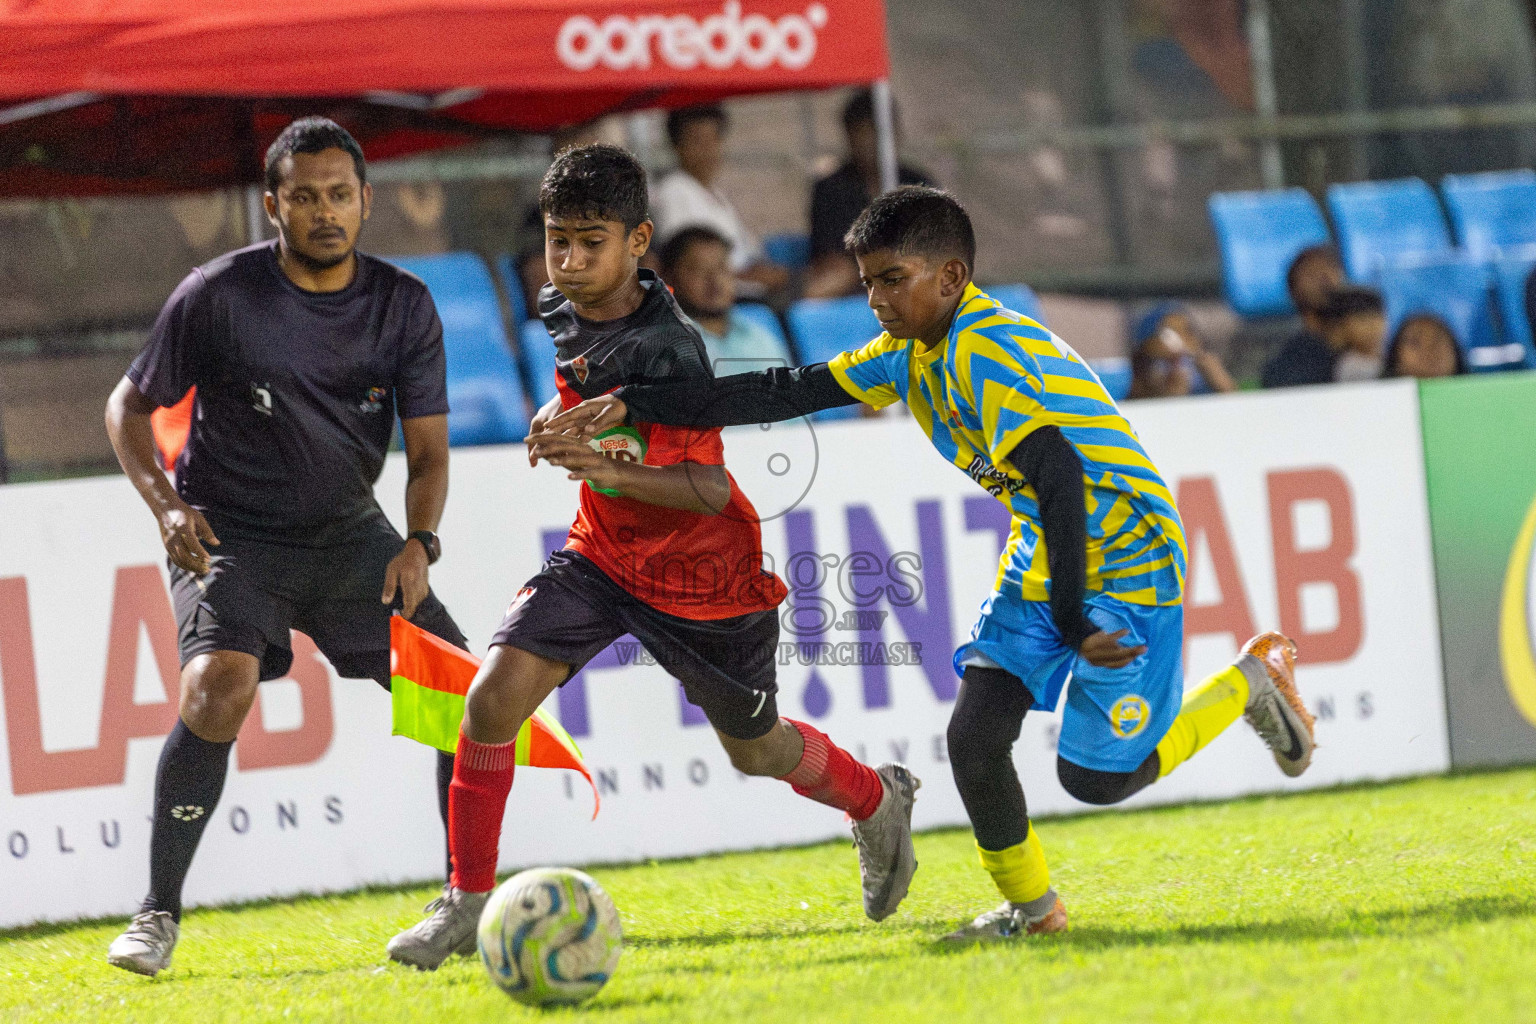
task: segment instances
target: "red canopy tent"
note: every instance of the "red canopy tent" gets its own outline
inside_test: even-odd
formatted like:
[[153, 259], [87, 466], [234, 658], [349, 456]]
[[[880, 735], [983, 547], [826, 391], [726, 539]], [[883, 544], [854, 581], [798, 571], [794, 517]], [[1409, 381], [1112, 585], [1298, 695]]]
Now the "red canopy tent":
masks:
[[[371, 159], [395, 157], [513, 131], [547, 132], [622, 110], [688, 105], [738, 95], [884, 82], [888, 72], [883, 0], [326, 0], [7, 0], [0, 0], [0, 196], [40, 196], [151, 193], [255, 183], [266, 145], [291, 118], [312, 112], [330, 116], [354, 131]], [[876, 112], [888, 129], [888, 106]]]

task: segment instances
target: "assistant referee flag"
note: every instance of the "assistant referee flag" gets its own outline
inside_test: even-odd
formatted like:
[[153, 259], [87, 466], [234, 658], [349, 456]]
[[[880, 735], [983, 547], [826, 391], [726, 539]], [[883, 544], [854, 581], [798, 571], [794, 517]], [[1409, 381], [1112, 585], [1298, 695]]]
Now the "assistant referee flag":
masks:
[[[467, 692], [481, 661], [461, 649], [425, 631], [398, 615], [391, 617], [391, 686], [393, 717], [392, 732], [450, 753], [456, 750]], [[600, 796], [578, 747], [558, 722], [540, 707], [522, 726], [515, 739], [515, 765], [572, 769], [582, 774], [594, 791], [594, 819], [600, 806]]]

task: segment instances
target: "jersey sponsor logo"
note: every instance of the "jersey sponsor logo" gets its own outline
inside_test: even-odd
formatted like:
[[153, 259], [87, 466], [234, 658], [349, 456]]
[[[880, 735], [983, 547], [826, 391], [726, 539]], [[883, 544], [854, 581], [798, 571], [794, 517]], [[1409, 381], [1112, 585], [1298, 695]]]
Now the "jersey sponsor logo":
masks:
[[973, 457], [966, 471], [977, 483], [995, 497], [1000, 496], [1005, 492], [1011, 495], [1020, 492], [1027, 484], [1023, 479], [1011, 477], [1000, 471], [991, 463], [979, 454]]
[[819, 30], [825, 28], [830, 16], [822, 3], [811, 3], [803, 14], [793, 13], [774, 19], [760, 13], [743, 13], [740, 0], [726, 0], [720, 13], [697, 20], [688, 14], [612, 15], [599, 22], [588, 15], [575, 15], [566, 20], [558, 31], [555, 47], [558, 59], [567, 67], [582, 73], [600, 65], [618, 71], [652, 67], [653, 59], [680, 71], [702, 66], [721, 71], [739, 64], [751, 70], [763, 70], [775, 64], [792, 71], [807, 67], [816, 55]]
[[[589, 445], [596, 451], [608, 457], [628, 462], [644, 463], [647, 447], [644, 439], [634, 427], [618, 426], [603, 432], [590, 440]], [[611, 496], [620, 496], [620, 491], [596, 487], [591, 487], [595, 492]], [[586, 486], [592, 486], [589, 480]]]
[[1148, 703], [1140, 696], [1132, 694], [1121, 697], [1111, 708], [1109, 716], [1111, 726], [1116, 736], [1122, 739], [1129, 739], [1139, 734], [1146, 726], [1150, 718], [1150, 709]]
[[382, 403], [389, 393], [387, 388], [381, 387], [371, 387], [367, 390], [364, 400], [359, 404], [358, 411], [364, 414], [376, 414], [382, 410]]
[[585, 384], [589, 375], [589, 363], [585, 357], [578, 355], [570, 362], [571, 369], [580, 384]]

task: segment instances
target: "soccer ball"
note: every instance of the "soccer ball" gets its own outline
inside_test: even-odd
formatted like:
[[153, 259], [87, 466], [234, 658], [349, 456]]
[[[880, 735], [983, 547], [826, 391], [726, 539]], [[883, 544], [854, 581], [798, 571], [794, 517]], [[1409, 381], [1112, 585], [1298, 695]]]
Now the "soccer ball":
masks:
[[574, 1004], [593, 996], [609, 979], [617, 966], [623, 947], [620, 919], [613, 901], [593, 879], [581, 871], [567, 868], [539, 868], [523, 871], [506, 880], [489, 898], [479, 921], [477, 939], [480, 956], [494, 982], [514, 999], [529, 1005]]

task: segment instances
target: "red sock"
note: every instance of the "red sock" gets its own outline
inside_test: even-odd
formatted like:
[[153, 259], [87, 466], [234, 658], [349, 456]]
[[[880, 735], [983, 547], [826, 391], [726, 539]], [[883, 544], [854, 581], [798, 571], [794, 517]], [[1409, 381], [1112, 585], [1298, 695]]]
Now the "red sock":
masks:
[[448, 827], [453, 869], [451, 882], [454, 887], [470, 892], [489, 892], [494, 888], [500, 833], [506, 803], [514, 776], [515, 741], [499, 744], [483, 744], [470, 740], [461, 729], [449, 797]]
[[804, 741], [804, 751], [800, 762], [790, 773], [782, 777], [801, 795], [844, 811], [856, 822], [866, 819], [877, 810], [884, 795], [884, 785], [874, 770], [856, 760], [848, 752], [833, 744], [827, 736], [810, 725], [794, 720], [785, 719], [799, 731]]

